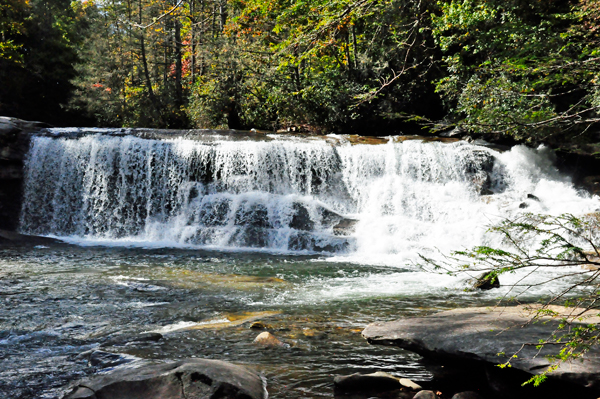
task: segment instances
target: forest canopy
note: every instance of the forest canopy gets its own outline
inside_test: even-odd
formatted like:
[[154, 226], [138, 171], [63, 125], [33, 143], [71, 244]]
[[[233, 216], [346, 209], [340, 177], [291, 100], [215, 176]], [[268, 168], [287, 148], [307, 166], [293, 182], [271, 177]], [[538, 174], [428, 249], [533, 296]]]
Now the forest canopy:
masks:
[[373, 134], [432, 132], [458, 128], [471, 132], [505, 135], [523, 141], [540, 142], [556, 138], [585, 140], [595, 129], [600, 109], [600, 2], [596, 0], [325, 0], [76, 0], [4, 0], [0, 5], [0, 114], [41, 120], [58, 125], [132, 126], [170, 128], [301, 129], [310, 131]]

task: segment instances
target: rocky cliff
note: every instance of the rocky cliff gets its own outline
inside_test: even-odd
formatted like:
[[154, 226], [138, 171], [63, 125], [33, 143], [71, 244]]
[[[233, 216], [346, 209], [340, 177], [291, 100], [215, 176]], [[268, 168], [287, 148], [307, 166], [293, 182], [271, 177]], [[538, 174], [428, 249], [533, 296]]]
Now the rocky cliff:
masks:
[[0, 117], [0, 229], [11, 230], [16, 230], [18, 226], [23, 182], [23, 162], [29, 146], [29, 141], [32, 133], [33, 133], [50, 126], [42, 122], [33, 122], [7, 117]]

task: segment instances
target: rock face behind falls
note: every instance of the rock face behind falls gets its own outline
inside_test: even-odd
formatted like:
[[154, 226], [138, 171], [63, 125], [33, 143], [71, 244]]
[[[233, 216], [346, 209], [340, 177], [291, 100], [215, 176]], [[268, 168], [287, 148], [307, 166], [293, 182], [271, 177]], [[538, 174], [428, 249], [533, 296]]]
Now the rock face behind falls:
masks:
[[[558, 320], [543, 319], [535, 323], [527, 323], [535, 310], [522, 306], [489, 308], [479, 307], [445, 311], [428, 316], [402, 319], [390, 322], [372, 324], [366, 327], [362, 334], [370, 344], [389, 345], [397, 346], [426, 356], [458, 361], [465, 360], [493, 364], [499, 364], [507, 361], [514, 354], [520, 351], [510, 362], [513, 368], [535, 375], [541, 373], [548, 368], [551, 364], [545, 356], [559, 353], [560, 346], [548, 345], [540, 352], [535, 345], [541, 339], [550, 338], [559, 324]], [[582, 359], [560, 364], [559, 368], [547, 375], [552, 379], [568, 382], [600, 392], [600, 348], [594, 346]], [[584, 323], [600, 323], [600, 317], [584, 316]], [[551, 308], [563, 315], [569, 314], [568, 309], [556, 306]], [[523, 343], [535, 343], [522, 348]]]

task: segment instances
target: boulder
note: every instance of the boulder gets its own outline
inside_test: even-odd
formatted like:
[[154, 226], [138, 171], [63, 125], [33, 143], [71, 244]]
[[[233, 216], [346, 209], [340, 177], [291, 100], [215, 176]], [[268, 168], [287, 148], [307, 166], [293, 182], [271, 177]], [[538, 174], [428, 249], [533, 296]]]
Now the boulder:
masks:
[[[484, 307], [451, 310], [423, 317], [407, 318], [385, 323], [375, 323], [368, 326], [361, 334], [372, 344], [393, 345], [416, 352], [424, 356], [454, 362], [476, 362], [495, 365], [511, 360], [512, 369], [521, 370], [530, 375], [542, 374], [551, 364], [545, 356], [557, 354], [561, 345], [549, 345], [540, 350], [534, 345], [523, 346], [524, 343], [537, 343], [541, 339], [551, 337], [560, 323], [560, 319], [574, 310], [558, 306], [549, 307], [558, 314], [555, 318], [543, 317], [542, 322], [528, 323], [537, 308], [522, 306], [488, 308]], [[600, 349], [594, 346], [580, 360], [561, 364], [557, 369], [547, 374], [549, 379], [600, 392]], [[599, 323], [600, 319], [587, 312], [582, 316], [581, 323]], [[510, 357], [519, 351], [516, 359]]]
[[244, 367], [218, 360], [200, 359], [189, 359], [181, 361], [161, 364], [153, 364], [131, 369], [120, 369], [108, 374], [100, 375], [78, 382], [64, 398], [69, 399], [207, 399], [266, 399], [267, 395], [263, 380], [260, 375]]
[[281, 341], [272, 334], [266, 331], [261, 333], [254, 339], [253, 343], [261, 346], [268, 347], [289, 347], [289, 345]]
[[415, 399], [439, 399], [439, 397], [433, 391], [427, 390], [423, 390], [419, 392], [412, 398]]

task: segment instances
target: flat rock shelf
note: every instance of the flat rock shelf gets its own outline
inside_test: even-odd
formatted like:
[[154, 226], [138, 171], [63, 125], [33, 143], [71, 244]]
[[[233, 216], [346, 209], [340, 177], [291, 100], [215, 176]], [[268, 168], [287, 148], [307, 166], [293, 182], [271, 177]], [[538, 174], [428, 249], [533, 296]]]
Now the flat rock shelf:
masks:
[[[557, 306], [551, 308], [561, 315], [553, 319], [545, 318], [533, 323], [529, 322], [537, 308], [522, 305], [510, 307], [479, 307], [449, 310], [423, 317], [406, 318], [389, 322], [369, 324], [361, 334], [372, 344], [397, 346], [420, 354], [426, 357], [439, 359], [488, 363], [494, 365], [504, 363], [514, 354], [519, 353], [511, 361], [512, 368], [521, 370], [531, 375], [542, 374], [551, 364], [546, 356], [558, 353], [563, 345], [548, 345], [540, 350], [535, 345], [539, 340], [550, 338], [557, 328], [560, 319], [568, 309]], [[584, 387], [596, 392], [600, 391], [600, 350], [594, 346], [582, 359], [562, 364], [548, 375], [551, 379]], [[600, 319], [591, 315], [583, 316], [582, 323], [599, 323]]]

